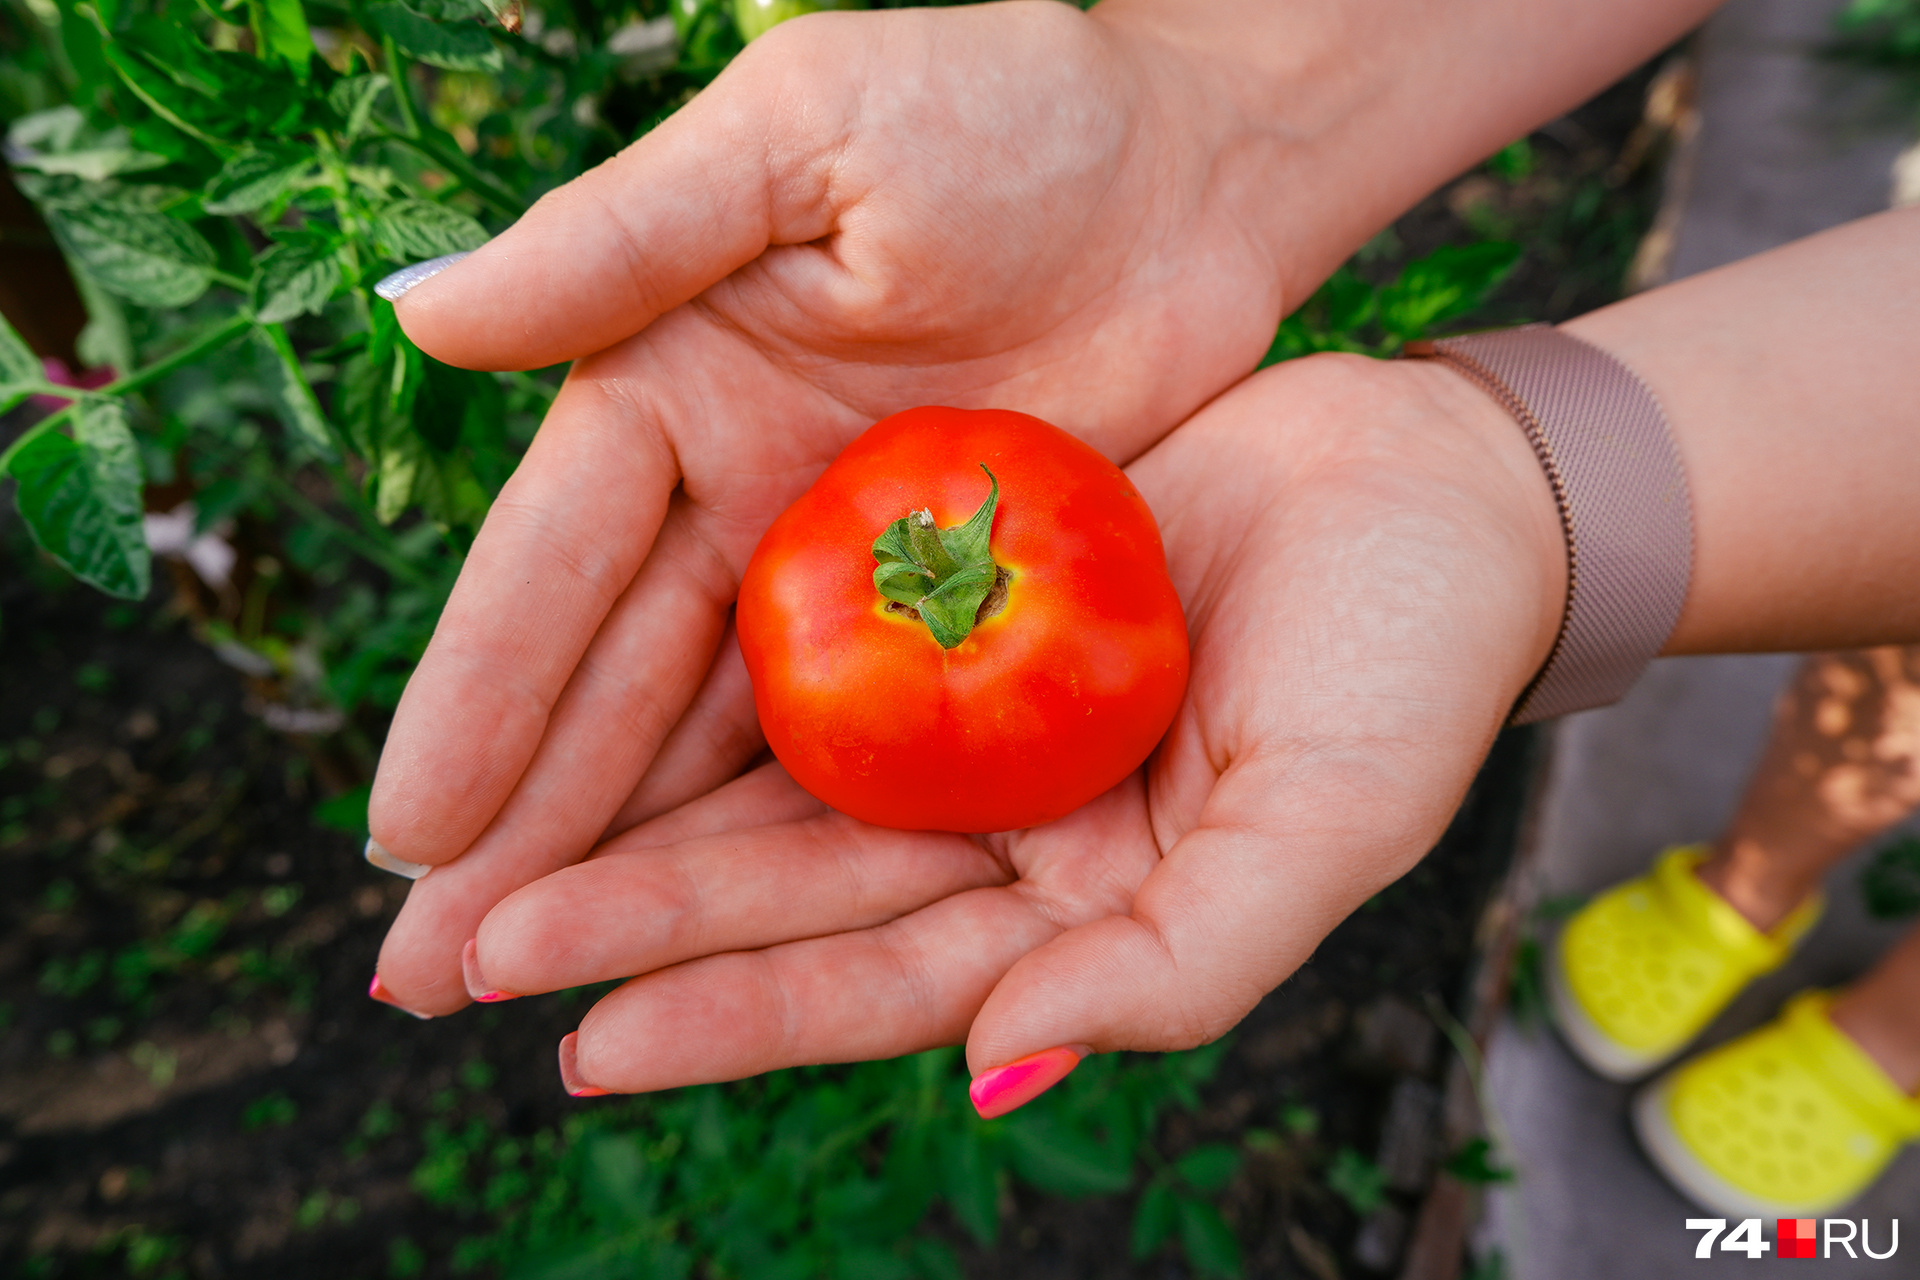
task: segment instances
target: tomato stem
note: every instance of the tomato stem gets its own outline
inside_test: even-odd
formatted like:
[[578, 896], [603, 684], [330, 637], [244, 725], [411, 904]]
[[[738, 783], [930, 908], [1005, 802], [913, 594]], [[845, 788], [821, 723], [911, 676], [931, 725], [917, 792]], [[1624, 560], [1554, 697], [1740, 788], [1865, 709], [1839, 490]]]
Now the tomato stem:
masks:
[[984, 464], [979, 464], [990, 480], [990, 495], [964, 524], [939, 530], [929, 509], [924, 508], [892, 522], [873, 543], [874, 585], [892, 609], [919, 618], [942, 648], [952, 650], [965, 640], [975, 625], [1003, 608], [1010, 574], [992, 561], [989, 542], [999, 495], [997, 479]]

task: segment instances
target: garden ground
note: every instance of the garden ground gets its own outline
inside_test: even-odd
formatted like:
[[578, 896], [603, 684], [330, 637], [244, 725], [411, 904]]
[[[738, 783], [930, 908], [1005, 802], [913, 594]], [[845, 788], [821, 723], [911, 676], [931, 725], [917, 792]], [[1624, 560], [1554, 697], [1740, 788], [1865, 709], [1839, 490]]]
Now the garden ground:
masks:
[[[452, 1274], [463, 1241], [492, 1227], [485, 1211], [450, 1207], [434, 1194], [437, 1142], [472, 1125], [529, 1142], [600, 1103], [567, 1099], [554, 1075], [553, 1045], [588, 1006], [585, 992], [526, 1000], [423, 1023], [365, 999], [378, 942], [406, 887], [363, 866], [353, 837], [315, 825], [313, 809], [373, 754], [366, 742], [294, 740], [265, 726], [243, 677], [194, 639], [161, 585], [143, 606], [116, 605], [41, 568], [9, 510], [0, 580], [0, 898], [10, 915], [0, 947], [0, 1265], [24, 1274], [273, 1277]], [[1529, 737], [1507, 736], [1436, 854], [1354, 916], [1240, 1028], [1199, 1109], [1172, 1113], [1155, 1141], [1171, 1157], [1204, 1140], [1237, 1144], [1246, 1158], [1220, 1201], [1254, 1276], [1328, 1276], [1390, 1265], [1434, 1160], [1432, 1112], [1395, 1129], [1390, 1102], [1441, 1082], [1449, 1058], [1432, 1013], [1458, 1005], [1481, 913], [1508, 860], [1528, 775]], [[1505, 236], [1528, 252], [1482, 321], [1565, 317], [1611, 297], [1650, 218], [1661, 133], [1642, 116], [1650, 68], [1412, 212], [1361, 257], [1360, 271], [1376, 275], [1438, 244]], [[1187, 1266], [1169, 1254], [1132, 1261], [1126, 1198], [1059, 1199], [1008, 1186], [1006, 1225], [991, 1253], [940, 1214], [929, 1224], [975, 1277], [1178, 1276]]]

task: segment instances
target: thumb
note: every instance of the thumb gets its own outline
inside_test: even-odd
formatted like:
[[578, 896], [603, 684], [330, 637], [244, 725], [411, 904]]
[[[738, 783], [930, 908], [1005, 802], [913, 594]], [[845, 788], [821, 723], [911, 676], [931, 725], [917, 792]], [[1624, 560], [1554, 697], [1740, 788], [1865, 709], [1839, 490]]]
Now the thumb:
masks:
[[383, 283], [387, 296], [394, 296], [398, 320], [414, 343], [441, 361], [469, 368], [502, 370], [544, 367], [608, 348], [753, 260], [772, 243], [803, 243], [827, 235], [835, 218], [826, 171], [855, 119], [849, 76], [818, 74], [816, 68], [846, 68], [846, 53], [827, 58], [816, 48], [868, 15], [842, 14], [785, 24], [751, 46], [686, 107], [605, 163], [544, 196], [515, 225], [463, 260], [408, 287], [405, 271]]
[[[1267, 769], [1232, 769], [1220, 779], [1204, 825], [1180, 838], [1136, 891], [1131, 914], [1104, 918], [1066, 931], [1022, 958], [997, 984], [972, 1023], [967, 1045], [975, 1106], [989, 1119], [1024, 1104], [1070, 1072], [1085, 1051], [1174, 1051], [1209, 1043], [1226, 1033], [1301, 964], [1342, 918], [1416, 862], [1445, 824], [1446, 810], [1403, 825], [1397, 833], [1365, 829], [1367, 805], [1355, 805], [1349, 822], [1327, 813], [1276, 813], [1275, 794], [1300, 793], [1302, 779], [1279, 780]], [[1230, 791], [1250, 801], [1233, 816]]]

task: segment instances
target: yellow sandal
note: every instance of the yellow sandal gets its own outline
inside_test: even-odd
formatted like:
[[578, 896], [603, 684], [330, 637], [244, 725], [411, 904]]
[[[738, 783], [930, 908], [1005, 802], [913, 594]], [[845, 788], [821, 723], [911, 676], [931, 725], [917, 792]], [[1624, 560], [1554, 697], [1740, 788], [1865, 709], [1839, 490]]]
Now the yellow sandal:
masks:
[[1597, 1073], [1617, 1081], [1647, 1076], [1689, 1044], [1750, 981], [1782, 964], [1819, 916], [1823, 901], [1815, 894], [1769, 934], [1758, 930], [1694, 874], [1710, 850], [1703, 844], [1669, 848], [1650, 872], [1607, 891], [1576, 913], [1559, 935], [1547, 966], [1547, 992], [1556, 1023], [1571, 1048]]
[[1795, 998], [1775, 1022], [1679, 1065], [1640, 1092], [1633, 1107], [1634, 1126], [1649, 1157], [1675, 1185], [1703, 1207], [1732, 1217], [1815, 1218], [1848, 1202], [1872, 1184], [1905, 1143], [1920, 1138], [1920, 1100], [1903, 1093], [1884, 1071], [1827, 1017], [1828, 994], [1810, 991]]

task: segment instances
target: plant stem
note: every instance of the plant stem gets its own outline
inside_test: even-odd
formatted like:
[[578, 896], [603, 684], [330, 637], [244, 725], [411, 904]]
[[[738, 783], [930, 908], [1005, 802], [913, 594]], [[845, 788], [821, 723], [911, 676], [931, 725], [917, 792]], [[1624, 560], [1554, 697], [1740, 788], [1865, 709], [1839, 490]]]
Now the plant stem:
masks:
[[402, 118], [404, 132], [409, 138], [417, 138], [421, 131], [408, 77], [408, 66], [399, 53], [395, 42], [390, 35], [382, 34], [382, 50], [388, 74], [393, 86], [395, 96]]
[[108, 399], [117, 398], [138, 390], [217, 349], [253, 325], [251, 315], [241, 313], [212, 328], [170, 355], [102, 387], [91, 391], [75, 390], [75, 398], [28, 428], [0, 455], [0, 473], [4, 473], [13, 459], [32, 440], [52, 430], [70, 418], [76, 405], [85, 399]]
[[524, 204], [476, 167], [458, 149], [445, 147], [423, 127], [413, 99], [407, 64], [400, 54], [391, 36], [382, 35], [382, 49], [402, 120], [402, 134], [380, 129], [379, 135], [408, 145], [449, 170], [478, 198], [503, 215], [516, 218], [526, 211]]
[[267, 471], [261, 477], [264, 486], [280, 500], [297, 509], [304, 518], [321, 527], [331, 536], [392, 576], [422, 587], [434, 585], [434, 577], [350, 528], [279, 475]]
[[496, 212], [508, 217], [517, 218], [525, 212], [525, 205], [482, 171], [473, 165], [457, 147], [449, 147], [425, 132], [413, 137], [383, 131], [378, 135], [411, 147], [429, 159], [451, 171], [473, 194]]

